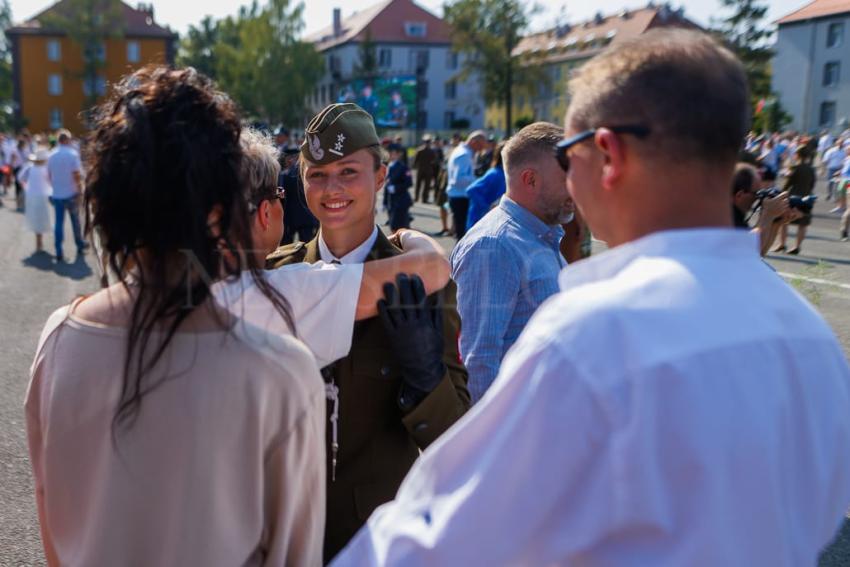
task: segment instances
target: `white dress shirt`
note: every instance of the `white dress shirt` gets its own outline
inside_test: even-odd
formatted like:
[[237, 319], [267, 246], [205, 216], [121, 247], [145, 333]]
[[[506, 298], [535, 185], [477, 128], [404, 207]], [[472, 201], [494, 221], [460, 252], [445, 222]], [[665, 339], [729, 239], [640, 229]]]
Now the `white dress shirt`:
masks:
[[82, 172], [82, 167], [79, 154], [74, 148], [69, 145], [64, 145], [60, 144], [52, 153], [49, 158], [47, 164], [53, 189], [53, 197], [56, 199], [68, 199], [77, 195], [79, 191], [78, 186], [73, 176], [74, 172]]
[[318, 241], [320, 257], [322, 261], [328, 263], [351, 264], [363, 264], [374, 246], [378, 236], [378, 228], [375, 226], [372, 233], [364, 242], [348, 253], [340, 258], [338, 258], [331, 252], [324, 239], [321, 229], [319, 230]]
[[788, 566], [813, 565], [821, 548], [833, 538], [850, 500], [850, 369], [830, 328], [809, 304], [760, 260], [754, 235], [729, 228], [660, 232], [566, 268], [560, 277], [561, 291], [541, 307], [503, 363], [499, 377], [480, 403], [423, 454], [405, 479], [395, 500], [379, 508], [333, 565], [519, 565]]

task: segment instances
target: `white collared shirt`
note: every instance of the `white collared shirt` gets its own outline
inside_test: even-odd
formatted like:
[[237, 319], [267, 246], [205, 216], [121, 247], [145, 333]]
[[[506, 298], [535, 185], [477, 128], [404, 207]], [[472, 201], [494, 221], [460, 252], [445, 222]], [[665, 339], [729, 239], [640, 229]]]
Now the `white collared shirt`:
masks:
[[378, 509], [333, 565], [535, 565], [784, 566], [811, 565], [839, 527], [850, 500], [850, 369], [830, 328], [809, 304], [760, 260], [754, 235], [729, 228], [659, 232], [564, 269], [560, 278], [562, 291], [543, 304], [503, 363], [500, 374], [481, 402], [423, 453], [406, 478], [395, 500]]
[[319, 232], [318, 241], [320, 257], [323, 262], [330, 263], [335, 261], [341, 264], [361, 264], [365, 261], [372, 249], [378, 237], [378, 228], [375, 226], [371, 235], [362, 243], [350, 252], [339, 259], [331, 252], [324, 239], [321, 228]]

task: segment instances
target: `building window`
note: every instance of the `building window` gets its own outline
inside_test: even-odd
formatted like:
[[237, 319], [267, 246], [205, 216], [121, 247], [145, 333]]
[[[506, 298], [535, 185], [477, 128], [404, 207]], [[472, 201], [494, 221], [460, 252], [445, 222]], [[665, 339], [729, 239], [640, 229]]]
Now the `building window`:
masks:
[[447, 69], [452, 70], [456, 70], [458, 67], [458, 54], [450, 50], [447, 52], [446, 65]]
[[[107, 83], [105, 77], [101, 76], [97, 76], [94, 82], [95, 84], [95, 94], [98, 96], [104, 96], [106, 93]], [[83, 92], [86, 97], [92, 96], [92, 81], [87, 78], [83, 80]]]
[[448, 129], [452, 128], [455, 121], [455, 111], [446, 111], [444, 115], [444, 128]]
[[392, 63], [392, 50], [388, 48], [383, 48], [379, 50], [379, 67], [386, 68], [391, 67]]
[[450, 81], [445, 83], [445, 98], [449, 100], [454, 100], [456, 97], [457, 85], [455, 81]]
[[49, 124], [51, 129], [55, 130], [63, 127], [63, 119], [62, 110], [59, 108], [51, 108], [49, 116]]
[[836, 103], [833, 101], [830, 101], [821, 103], [820, 112], [820, 126], [830, 126], [834, 124], [836, 111]]
[[47, 45], [47, 52], [48, 60], [53, 61], [61, 61], [61, 45], [59, 40], [48, 40]]
[[138, 41], [127, 41], [127, 61], [132, 63], [136, 63], [140, 61], [141, 57], [140, 50], [140, 45]]
[[62, 95], [62, 76], [59, 74], [50, 74], [48, 77], [48, 92], [50, 95], [57, 96]]
[[826, 62], [824, 67], [823, 86], [836, 86], [840, 80], [840, 63], [836, 61]]
[[837, 47], [841, 46], [843, 42], [844, 24], [840, 22], [835, 23], [830, 23], [828, 27], [827, 38], [827, 48]]
[[424, 72], [428, 69], [429, 63], [429, 51], [426, 49], [420, 49], [418, 50], [412, 50], [411, 53], [412, 65], [413, 69], [417, 72]]
[[408, 37], [413, 37], [422, 38], [427, 35], [427, 24], [424, 22], [405, 22], [405, 32]]

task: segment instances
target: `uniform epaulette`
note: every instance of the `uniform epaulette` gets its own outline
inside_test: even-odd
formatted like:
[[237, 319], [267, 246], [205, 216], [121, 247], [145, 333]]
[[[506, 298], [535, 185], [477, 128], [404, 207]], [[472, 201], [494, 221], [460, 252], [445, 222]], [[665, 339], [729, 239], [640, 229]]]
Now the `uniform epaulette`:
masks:
[[299, 241], [298, 243], [281, 246], [271, 253], [266, 258], [266, 269], [273, 269], [285, 265], [302, 261], [306, 251], [305, 243]]

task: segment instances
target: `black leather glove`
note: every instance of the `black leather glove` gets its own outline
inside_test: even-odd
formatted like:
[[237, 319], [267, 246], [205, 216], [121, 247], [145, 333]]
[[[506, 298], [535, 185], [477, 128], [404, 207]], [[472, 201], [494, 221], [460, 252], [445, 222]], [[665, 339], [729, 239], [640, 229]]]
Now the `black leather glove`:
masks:
[[379, 300], [377, 305], [380, 318], [387, 332], [388, 341], [401, 368], [403, 383], [399, 403], [403, 410], [410, 410], [435, 389], [444, 377], [446, 370], [442, 357], [444, 348], [442, 318], [442, 307], [439, 302], [428, 298], [422, 280], [416, 275], [410, 276], [399, 274], [395, 285], [388, 283], [384, 284], [384, 299]]

